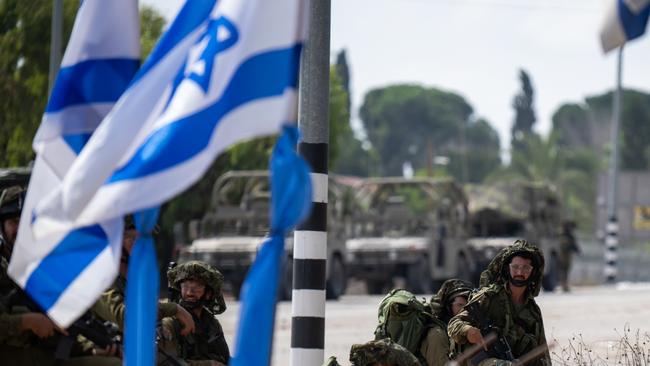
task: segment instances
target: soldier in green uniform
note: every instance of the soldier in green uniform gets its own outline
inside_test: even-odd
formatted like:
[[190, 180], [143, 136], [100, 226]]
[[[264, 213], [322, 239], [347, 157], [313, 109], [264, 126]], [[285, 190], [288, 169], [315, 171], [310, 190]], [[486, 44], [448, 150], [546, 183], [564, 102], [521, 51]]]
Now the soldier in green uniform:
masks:
[[169, 285], [172, 290], [171, 300], [179, 302], [181, 306], [189, 310], [196, 325], [194, 334], [184, 335], [180, 333], [181, 325], [177, 319], [165, 317], [162, 321], [162, 339], [159, 345], [165, 357], [159, 357], [159, 364], [165, 364], [165, 358], [172, 355], [184, 360], [190, 365], [194, 366], [215, 365], [222, 366], [228, 363], [230, 356], [229, 349], [222, 328], [215, 315], [223, 313], [227, 308], [222, 293], [223, 275], [208, 264], [197, 261], [190, 261], [171, 268], [167, 273]]
[[120, 365], [121, 361], [114, 357], [92, 357], [96, 350], [91, 347], [84, 347], [79, 343], [75, 343], [71, 351], [70, 358], [66, 360], [56, 360], [54, 352], [61, 336], [67, 334], [65, 330], [58, 328], [45, 314], [31, 311], [21, 306], [16, 309], [6, 303], [10, 294], [19, 288], [9, 277], [7, 272], [18, 231], [19, 222], [25, 195], [25, 187], [17, 186], [12, 186], [0, 191], [0, 359], [4, 365], [63, 365], [67, 366], [98, 365]]
[[[422, 366], [417, 358], [405, 348], [394, 342], [388, 338], [372, 341], [362, 344], [353, 344], [350, 351], [350, 361], [352, 366]], [[335, 357], [331, 356], [324, 362], [322, 366], [341, 366]]]
[[[546, 341], [541, 311], [533, 298], [539, 294], [544, 267], [544, 256], [537, 247], [522, 240], [517, 240], [513, 245], [501, 250], [481, 275], [481, 289], [470, 297], [468, 305], [450, 321], [448, 329], [449, 336], [458, 344], [485, 344], [477, 318], [469, 313], [468, 308], [476, 303], [483, 319], [489, 320], [510, 345], [514, 357], [519, 358], [540, 347], [546, 346]], [[510, 362], [491, 355], [480, 362], [480, 366], [491, 365], [499, 366], [512, 364]], [[534, 365], [551, 365], [551, 359], [547, 349], [541, 356], [527, 364]]]
[[575, 222], [571, 220], [563, 222], [560, 236], [559, 267], [559, 279], [564, 292], [569, 292], [569, 288], [568, 279], [571, 267], [573, 254], [576, 253], [580, 253], [580, 249], [577, 242], [574, 232], [576, 226]]
[[[119, 275], [113, 285], [103, 293], [91, 309], [94, 314], [100, 318], [114, 323], [118, 325], [120, 331], [124, 332], [124, 325], [126, 282], [129, 257], [138, 235], [132, 216], [128, 215], [125, 220], [122, 245], [122, 252], [120, 264]], [[175, 303], [163, 302], [159, 302], [158, 307], [158, 318], [171, 317], [176, 317], [183, 325], [181, 332], [184, 336], [194, 331], [194, 322], [191, 315], [182, 307]]]
[[430, 305], [433, 315], [437, 321], [433, 327], [429, 328], [420, 348], [420, 353], [427, 363], [427, 366], [442, 366], [449, 362], [450, 356], [450, 352], [454, 350], [451, 346], [447, 331], [447, 326], [450, 319], [459, 312], [467, 302], [470, 293], [474, 286], [469, 282], [459, 279], [451, 279], [444, 282], [437, 294], [432, 297], [430, 301]]

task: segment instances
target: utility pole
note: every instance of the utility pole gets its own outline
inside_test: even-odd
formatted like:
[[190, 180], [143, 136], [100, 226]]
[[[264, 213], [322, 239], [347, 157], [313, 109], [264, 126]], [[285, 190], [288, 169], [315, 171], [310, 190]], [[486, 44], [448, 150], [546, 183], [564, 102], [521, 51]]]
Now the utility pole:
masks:
[[327, 251], [328, 156], [329, 128], [329, 69], [331, 0], [313, 0], [309, 2], [309, 33], [301, 55], [299, 87], [299, 118], [298, 125], [301, 132], [301, 140], [298, 146], [298, 152], [310, 165], [312, 169], [311, 178], [313, 186], [313, 207], [308, 219], [297, 227], [294, 234], [292, 303], [292, 318], [290, 366], [320, 366], [324, 359], [326, 281]]
[[604, 261], [605, 259], [604, 274], [606, 282], [613, 283], [616, 281], [617, 271], [618, 228], [617, 215], [617, 189], [618, 167], [618, 159], [619, 153], [618, 148], [620, 117], [621, 119], [622, 77], [623, 45], [618, 50], [617, 79], [617, 87], [613, 99], [613, 105], [611, 131], [612, 152], [610, 156], [607, 191], [607, 217]]
[[51, 28], [50, 60], [49, 71], [48, 96], [51, 92], [61, 63], [62, 47], [63, 19], [63, 0], [53, 0], [53, 4]]

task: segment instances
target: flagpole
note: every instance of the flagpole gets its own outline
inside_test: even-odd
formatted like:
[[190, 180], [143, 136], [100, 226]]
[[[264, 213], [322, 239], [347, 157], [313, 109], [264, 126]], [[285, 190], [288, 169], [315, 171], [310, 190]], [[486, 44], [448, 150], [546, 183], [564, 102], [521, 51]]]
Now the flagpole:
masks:
[[49, 71], [48, 96], [50, 94], [57, 76], [61, 62], [62, 44], [63, 22], [63, 0], [53, 0], [53, 4], [51, 28], [50, 60]]
[[313, 0], [308, 2], [309, 30], [301, 56], [299, 90], [299, 117], [298, 124], [301, 134], [301, 140], [298, 145], [298, 152], [312, 168], [311, 178], [313, 185], [313, 206], [309, 217], [297, 227], [294, 233], [292, 301], [292, 318], [290, 366], [320, 366], [324, 357], [327, 242], [328, 143], [329, 139], [329, 72], [331, 0]]
[[611, 134], [612, 151], [610, 155], [610, 159], [608, 176], [607, 205], [607, 218], [605, 244], [606, 247], [604, 257], [605, 261], [604, 274], [607, 283], [612, 283], [616, 282], [617, 270], [618, 227], [616, 210], [617, 200], [617, 187], [619, 144], [619, 129], [621, 116], [622, 80], [622, 71], [623, 45], [618, 49], [617, 68], [617, 87], [613, 97], [613, 104]]

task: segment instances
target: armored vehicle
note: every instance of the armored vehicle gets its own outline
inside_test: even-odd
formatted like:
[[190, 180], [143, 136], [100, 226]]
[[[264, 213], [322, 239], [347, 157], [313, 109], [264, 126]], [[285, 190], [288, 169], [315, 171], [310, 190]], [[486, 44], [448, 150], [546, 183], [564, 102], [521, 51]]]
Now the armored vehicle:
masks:
[[[197, 234], [191, 245], [180, 250], [179, 261], [195, 259], [210, 263], [222, 272], [227, 286], [231, 288], [233, 294], [237, 297], [246, 274], [253, 261], [260, 246], [265, 240], [269, 230], [270, 186], [268, 171], [230, 171], [218, 178], [213, 187], [210, 208], [198, 225]], [[329, 181], [328, 212], [328, 249], [326, 294], [329, 299], [337, 299], [345, 290], [347, 282], [344, 250], [345, 246], [344, 237], [345, 225], [349, 225], [349, 216], [345, 203], [348, 187], [331, 177]], [[292, 267], [293, 233], [289, 233], [285, 241], [286, 257], [282, 271], [282, 279], [279, 290], [281, 299], [290, 299], [292, 288]]]
[[518, 182], [502, 182], [491, 185], [467, 185], [465, 189], [469, 202], [470, 239], [469, 243], [478, 261], [478, 266], [475, 279], [500, 249], [511, 244], [517, 239], [524, 239], [536, 245], [543, 251], [546, 263], [543, 284], [544, 290], [552, 290], [557, 283], [559, 251], [559, 229], [561, 225], [561, 207], [556, 193], [553, 187], [547, 184]]
[[408, 289], [416, 293], [430, 293], [443, 281], [451, 277], [470, 279], [475, 270], [472, 253], [466, 245], [467, 233], [467, 202], [462, 188], [450, 179], [439, 180], [428, 178], [376, 178], [366, 180], [358, 190], [356, 202], [360, 206], [355, 210], [353, 230], [346, 243], [349, 273], [356, 278], [365, 280], [369, 293], [376, 294], [384, 293], [396, 277], [404, 278]]

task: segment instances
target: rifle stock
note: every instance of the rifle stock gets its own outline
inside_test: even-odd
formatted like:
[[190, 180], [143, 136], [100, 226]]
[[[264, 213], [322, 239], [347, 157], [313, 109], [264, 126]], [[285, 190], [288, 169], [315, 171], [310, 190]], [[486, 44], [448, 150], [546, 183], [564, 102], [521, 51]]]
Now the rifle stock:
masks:
[[481, 311], [478, 302], [473, 302], [466, 305], [465, 308], [468, 312], [471, 318], [478, 324], [482, 335], [485, 337], [493, 333], [496, 337], [489, 347], [487, 351], [481, 350], [476, 356], [471, 359], [471, 364], [476, 365], [486, 358], [492, 357], [509, 361], [516, 361], [511, 348], [506, 338], [500, 332], [499, 328], [495, 327], [489, 319], [487, 319]]

